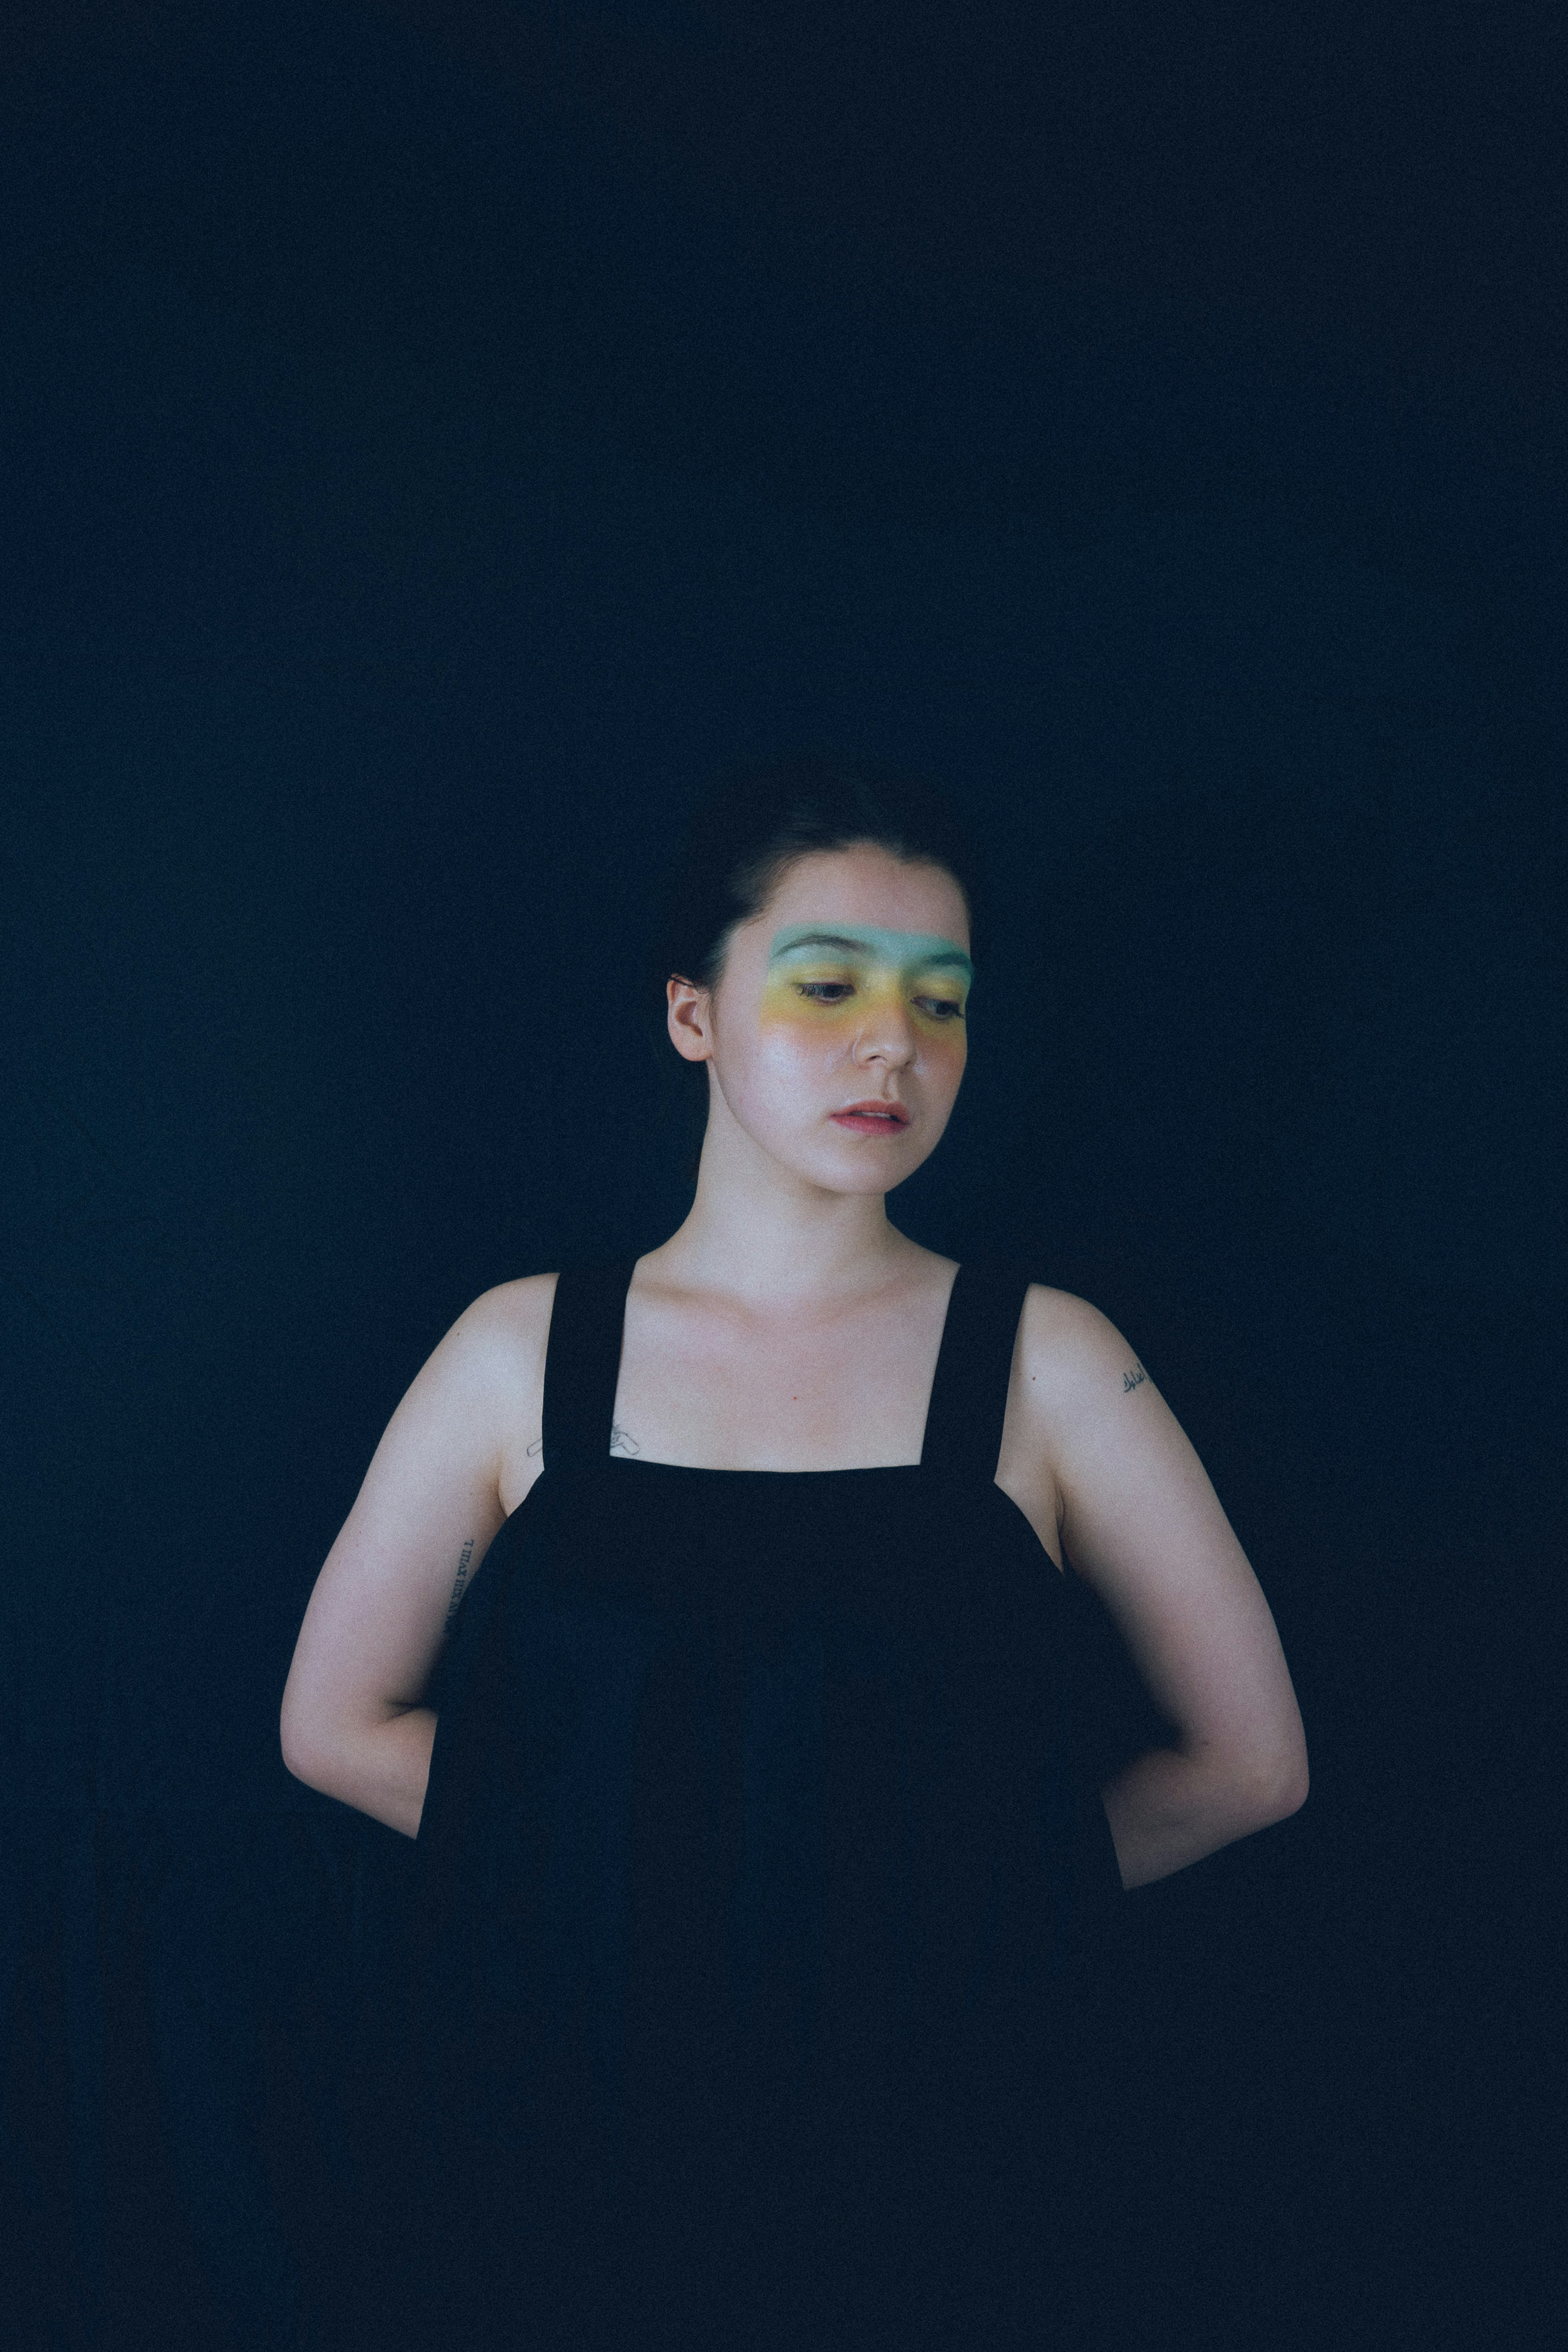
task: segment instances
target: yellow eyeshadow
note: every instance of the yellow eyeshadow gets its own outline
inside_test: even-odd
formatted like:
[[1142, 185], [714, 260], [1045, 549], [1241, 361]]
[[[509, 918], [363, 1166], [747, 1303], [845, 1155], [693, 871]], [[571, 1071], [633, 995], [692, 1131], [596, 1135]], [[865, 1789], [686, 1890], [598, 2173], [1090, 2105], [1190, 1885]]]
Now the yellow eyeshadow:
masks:
[[[803, 958], [790, 962], [788, 971], [776, 970], [768, 975], [764, 1000], [772, 1007], [789, 1013], [829, 1013], [866, 1003], [866, 997], [887, 993], [900, 999], [909, 994], [917, 1011], [938, 1025], [953, 1025], [965, 1010], [966, 991], [951, 978], [935, 975], [907, 982], [894, 974], [837, 962]], [[802, 992], [819, 987], [846, 990], [845, 995], [816, 997]], [[952, 1006], [952, 1013], [927, 1011], [927, 1005]]]

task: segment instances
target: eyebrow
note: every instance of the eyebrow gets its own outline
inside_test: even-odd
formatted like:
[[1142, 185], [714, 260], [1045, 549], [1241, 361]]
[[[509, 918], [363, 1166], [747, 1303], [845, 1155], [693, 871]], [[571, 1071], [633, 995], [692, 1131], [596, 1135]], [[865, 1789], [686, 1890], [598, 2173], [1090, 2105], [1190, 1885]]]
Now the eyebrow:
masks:
[[[868, 942], [852, 937], [824, 932], [812, 932], [791, 940], [784, 947], [774, 951], [776, 955], [786, 955], [810, 947], [828, 947], [864, 953], [871, 952]], [[939, 950], [919, 959], [922, 967], [951, 966], [971, 974], [973, 968], [970, 958], [962, 950], [954, 947]]]

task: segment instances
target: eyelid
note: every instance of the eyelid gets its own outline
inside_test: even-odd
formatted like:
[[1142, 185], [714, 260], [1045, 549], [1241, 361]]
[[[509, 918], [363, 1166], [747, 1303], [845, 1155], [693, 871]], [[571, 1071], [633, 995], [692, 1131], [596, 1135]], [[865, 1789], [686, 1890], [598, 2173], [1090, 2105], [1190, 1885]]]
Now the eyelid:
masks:
[[[911, 972], [910, 967], [894, 967], [867, 953], [862, 959], [841, 955], [830, 959], [804, 958], [786, 968], [791, 979], [824, 980], [845, 977], [870, 968], [883, 971], [895, 971], [901, 978]], [[964, 978], [962, 974], [917, 964], [910, 976], [930, 978], [938, 985], [962, 986]]]

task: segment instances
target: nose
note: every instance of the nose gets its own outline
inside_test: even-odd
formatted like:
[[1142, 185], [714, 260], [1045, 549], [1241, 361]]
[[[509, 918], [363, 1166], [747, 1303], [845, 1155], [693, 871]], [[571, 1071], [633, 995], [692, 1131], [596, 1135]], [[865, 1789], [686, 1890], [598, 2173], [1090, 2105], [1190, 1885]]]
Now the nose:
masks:
[[891, 1066], [901, 1066], [914, 1058], [916, 1049], [914, 1026], [907, 1008], [896, 995], [882, 996], [868, 1006], [853, 1047], [856, 1061], [867, 1063], [879, 1059]]

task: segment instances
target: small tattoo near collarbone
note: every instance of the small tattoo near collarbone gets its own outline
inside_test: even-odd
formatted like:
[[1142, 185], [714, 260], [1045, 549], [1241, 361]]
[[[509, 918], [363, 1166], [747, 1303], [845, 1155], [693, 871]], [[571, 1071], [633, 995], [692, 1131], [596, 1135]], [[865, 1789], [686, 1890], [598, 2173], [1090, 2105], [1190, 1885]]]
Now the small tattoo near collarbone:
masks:
[[614, 1453], [622, 1450], [634, 1454], [640, 1452], [640, 1448], [628, 1431], [612, 1422], [610, 1452]]
[[467, 1579], [474, 1548], [474, 1539], [467, 1539], [463, 1548], [454, 1589], [447, 1613], [447, 1619], [449, 1622], [457, 1612]]
[[528, 1456], [531, 1458], [542, 1451], [542, 1435], [528, 1444], [526, 1450]]
[[1147, 1380], [1147, 1376], [1141, 1365], [1134, 1362], [1134, 1366], [1124, 1374], [1124, 1392], [1128, 1392]]

